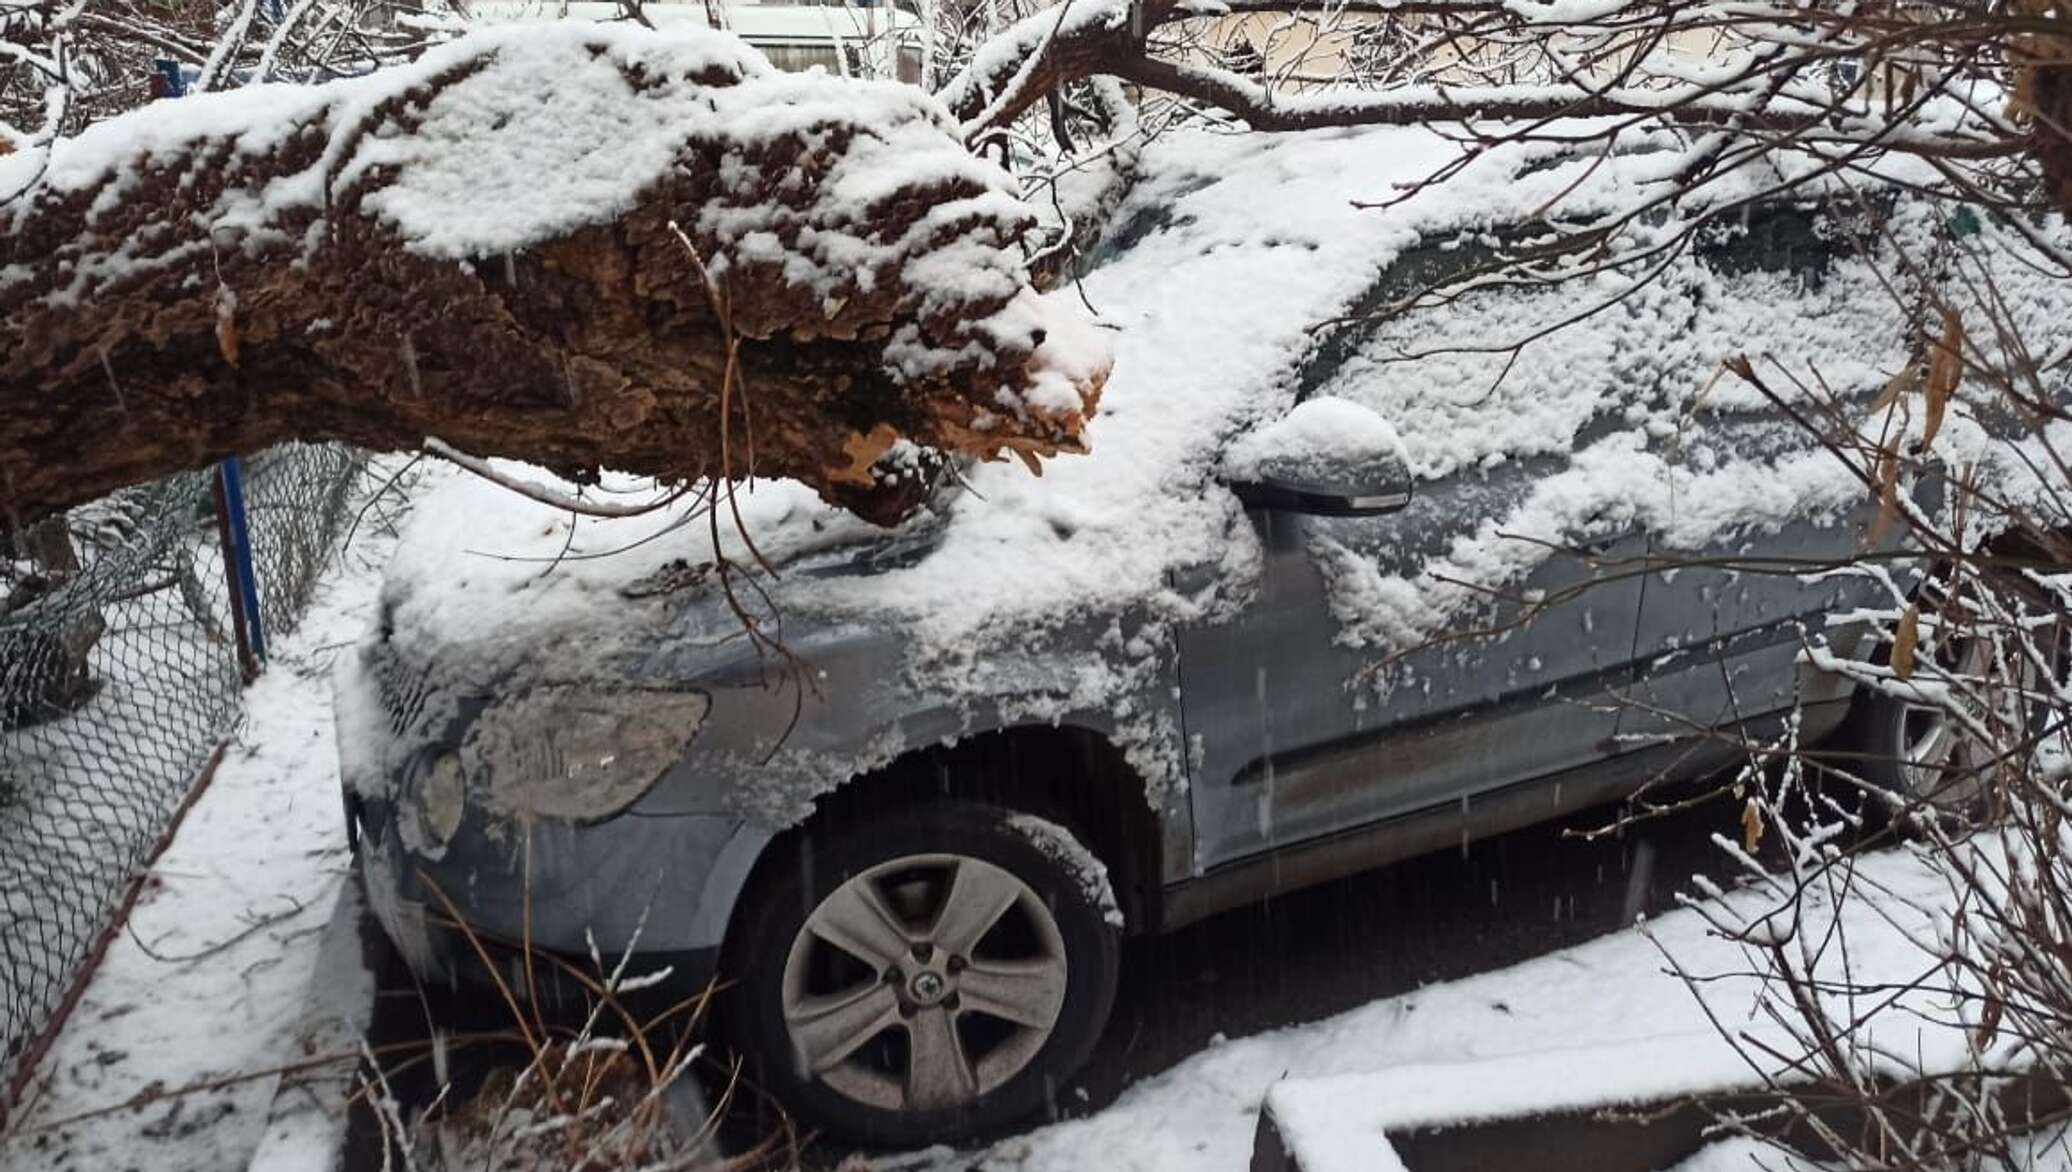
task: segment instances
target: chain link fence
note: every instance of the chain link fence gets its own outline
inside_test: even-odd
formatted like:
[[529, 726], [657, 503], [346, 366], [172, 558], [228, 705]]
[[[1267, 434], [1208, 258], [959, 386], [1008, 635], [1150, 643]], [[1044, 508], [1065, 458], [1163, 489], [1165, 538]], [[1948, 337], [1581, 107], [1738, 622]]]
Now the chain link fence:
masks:
[[[238, 717], [250, 615], [238, 605], [241, 558], [224, 558], [226, 526], [216, 473], [190, 473], [122, 492], [25, 529], [0, 528], [0, 1117], [8, 1112], [8, 1092], [91, 958], [134, 882]], [[244, 461], [241, 484], [260, 629], [270, 636], [290, 631], [344, 531], [365, 455], [336, 445], [288, 445]]]

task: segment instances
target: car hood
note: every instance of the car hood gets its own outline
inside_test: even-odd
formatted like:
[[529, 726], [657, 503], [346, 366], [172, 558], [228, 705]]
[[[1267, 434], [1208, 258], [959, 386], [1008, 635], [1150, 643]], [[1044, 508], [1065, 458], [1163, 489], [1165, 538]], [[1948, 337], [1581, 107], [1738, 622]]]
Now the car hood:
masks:
[[[688, 495], [633, 518], [575, 517], [458, 470], [440, 469], [423, 485], [384, 582], [376, 640], [417, 665], [451, 664], [471, 677], [501, 677], [526, 664], [563, 679], [599, 675], [606, 659], [634, 659], [673, 629], [719, 636], [740, 631], [736, 605], [755, 611], [781, 606], [791, 637], [805, 634], [811, 608], [789, 588], [793, 582], [865, 577], [922, 561], [940, 543], [943, 520], [929, 512], [895, 529], [877, 527], [827, 505], [802, 485], [784, 481], [746, 483], [713, 514]], [[629, 479], [605, 484], [619, 502], [638, 492], [665, 499], [650, 483]], [[539, 480], [538, 469], [513, 468], [515, 474]]]

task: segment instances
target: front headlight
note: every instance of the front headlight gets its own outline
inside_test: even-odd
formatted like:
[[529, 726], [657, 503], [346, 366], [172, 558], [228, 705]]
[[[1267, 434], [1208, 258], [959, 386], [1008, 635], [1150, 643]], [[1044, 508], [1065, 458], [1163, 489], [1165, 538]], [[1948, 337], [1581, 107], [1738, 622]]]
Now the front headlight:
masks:
[[460, 760], [452, 753], [442, 753], [428, 764], [416, 788], [417, 807], [422, 828], [430, 834], [434, 842], [441, 846], [449, 842], [457, 830], [465, 810], [465, 779]]
[[700, 692], [631, 689], [607, 692], [584, 688], [545, 686], [492, 705], [472, 724], [460, 752], [471, 789], [494, 811], [513, 815], [585, 821], [612, 816], [634, 803], [680, 759], [705, 718], [710, 701]]

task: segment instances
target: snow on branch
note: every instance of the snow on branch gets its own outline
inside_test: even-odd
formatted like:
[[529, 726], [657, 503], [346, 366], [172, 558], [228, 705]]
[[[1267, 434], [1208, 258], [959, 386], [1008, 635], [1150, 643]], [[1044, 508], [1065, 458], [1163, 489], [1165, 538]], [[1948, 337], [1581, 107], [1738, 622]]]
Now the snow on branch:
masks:
[[940, 94], [976, 142], [1087, 77], [1113, 77], [1200, 109], [1224, 112], [1252, 130], [1286, 131], [1373, 124], [1452, 124], [1481, 146], [1531, 136], [1555, 120], [1603, 119], [1595, 129], [1562, 131], [1571, 141], [1666, 129], [1727, 137], [1763, 149], [1826, 146], [1872, 154], [1895, 152], [1960, 166], [1950, 182], [1975, 197], [2016, 199], [2040, 177], [2061, 208], [2072, 203], [2072, 26], [2059, 5], [1997, 15], [1955, 5], [1701, 3], [1696, 0], [1200, 0], [1074, 0], [1029, 14], [980, 46]]

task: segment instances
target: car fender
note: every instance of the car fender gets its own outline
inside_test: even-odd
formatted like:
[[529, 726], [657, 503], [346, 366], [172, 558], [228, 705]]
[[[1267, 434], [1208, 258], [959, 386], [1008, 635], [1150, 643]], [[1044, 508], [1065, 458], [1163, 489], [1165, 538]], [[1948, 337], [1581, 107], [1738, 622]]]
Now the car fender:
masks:
[[736, 905], [754, 867], [776, 835], [770, 829], [743, 821], [724, 845], [706, 875], [690, 922], [685, 930], [692, 947], [718, 947], [723, 944]]

